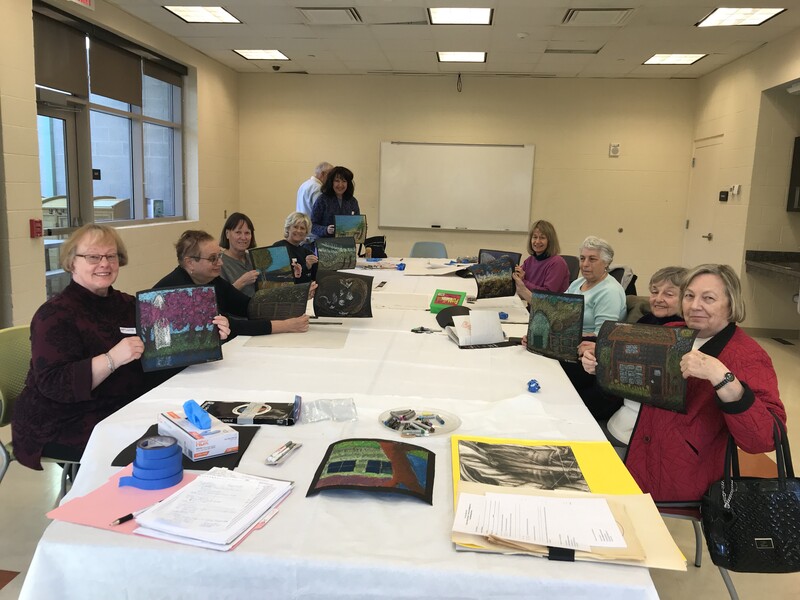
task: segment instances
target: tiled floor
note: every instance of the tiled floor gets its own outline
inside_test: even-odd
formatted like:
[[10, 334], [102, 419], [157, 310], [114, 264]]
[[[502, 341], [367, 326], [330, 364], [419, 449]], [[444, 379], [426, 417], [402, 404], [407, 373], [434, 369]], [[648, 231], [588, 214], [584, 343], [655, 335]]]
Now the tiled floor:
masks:
[[[60, 468], [46, 464], [44, 472], [34, 472], [13, 463], [0, 487], [0, 552], [0, 569], [23, 572], [0, 591], [0, 600], [10, 600], [18, 598], [26, 570], [35, 550], [37, 542], [48, 523], [45, 513], [52, 508], [59, 486]], [[693, 566], [694, 540], [693, 528], [689, 522], [669, 518], [666, 522], [677, 543], [689, 560], [688, 572], [653, 571], [652, 576], [659, 594], [663, 600], [681, 600], [699, 598], [725, 600], [728, 596], [721, 577], [704, 548], [703, 565], [700, 569]], [[795, 463], [800, 471], [800, 344], [786, 346], [772, 340], [760, 339], [760, 344], [770, 353], [778, 373], [781, 395], [789, 415], [789, 435], [791, 447], [795, 450]], [[800, 597], [800, 574], [779, 575], [733, 574], [732, 578], [741, 599], [762, 598], [781, 600]], [[9, 433], [6, 427], [0, 430], [0, 440], [8, 439]]]

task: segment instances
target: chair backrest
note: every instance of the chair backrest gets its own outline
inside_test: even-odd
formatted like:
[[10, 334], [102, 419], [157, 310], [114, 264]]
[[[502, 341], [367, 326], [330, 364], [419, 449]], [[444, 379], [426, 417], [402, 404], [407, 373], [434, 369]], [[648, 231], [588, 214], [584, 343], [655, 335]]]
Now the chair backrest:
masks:
[[575, 256], [571, 255], [560, 255], [566, 262], [569, 269], [569, 274], [570, 282], [575, 281], [579, 275], [580, 269], [579, 259]]
[[620, 284], [625, 291], [626, 295], [636, 295], [635, 286], [635, 282], [638, 277], [635, 275], [630, 267], [625, 265], [619, 265], [609, 270], [609, 275], [613, 276]]
[[440, 242], [419, 241], [414, 243], [414, 244], [409, 255], [410, 257], [431, 258], [446, 258], [448, 257], [445, 245]]
[[492, 250], [480, 249], [478, 261], [481, 264], [492, 262], [497, 259], [505, 256], [512, 260], [515, 265], [520, 265], [521, 253], [512, 252], [496, 250]]
[[29, 325], [0, 329], [0, 379], [0, 426], [6, 425], [10, 421], [13, 403], [19, 395], [24, 387], [31, 360], [30, 331]]

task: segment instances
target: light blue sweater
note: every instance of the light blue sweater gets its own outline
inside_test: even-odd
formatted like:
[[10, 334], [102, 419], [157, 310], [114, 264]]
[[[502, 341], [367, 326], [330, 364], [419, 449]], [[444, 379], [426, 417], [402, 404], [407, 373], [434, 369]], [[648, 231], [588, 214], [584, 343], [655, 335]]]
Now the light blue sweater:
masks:
[[570, 284], [567, 293], [582, 294], [584, 299], [583, 335], [597, 335], [602, 324], [607, 320], [617, 321], [624, 320], [626, 313], [626, 300], [624, 290], [614, 277], [607, 275], [602, 281], [586, 292], [582, 292], [580, 288], [586, 281], [584, 277], [580, 277]]

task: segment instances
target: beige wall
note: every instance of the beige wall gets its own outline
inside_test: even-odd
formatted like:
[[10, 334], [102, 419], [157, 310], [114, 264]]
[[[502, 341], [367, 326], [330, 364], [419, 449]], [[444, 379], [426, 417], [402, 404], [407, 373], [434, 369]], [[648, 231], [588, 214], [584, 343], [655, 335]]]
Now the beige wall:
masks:
[[[558, 231], [563, 253], [574, 254], [583, 238], [591, 233], [608, 239], [616, 250], [618, 262], [631, 265], [645, 285], [651, 273], [665, 264], [680, 262], [690, 160], [696, 84], [692, 81], [557, 80], [504, 78], [464, 78], [463, 92], [457, 92], [455, 77], [338, 77], [265, 74], [240, 76], [240, 121], [248, 125], [240, 130], [240, 208], [254, 220], [260, 245], [281, 238], [283, 218], [294, 209], [297, 185], [310, 176], [314, 165], [323, 160], [347, 166], [355, 172], [356, 193], [362, 212], [368, 215], [369, 234], [387, 234], [389, 255], [406, 256], [414, 240], [438, 239], [445, 243], [451, 256], [476, 254], [481, 247], [524, 251], [526, 235], [480, 233], [392, 229], [378, 230], [379, 143], [390, 140], [468, 143], [536, 144], [531, 216], [552, 221]], [[608, 144], [621, 143], [621, 157], [608, 158]], [[482, 198], [499, 210], [503, 210], [503, 198]]]
[[721, 180], [742, 184], [742, 196], [719, 210], [727, 213], [725, 224], [736, 232], [723, 251], [730, 257], [730, 264], [741, 274], [748, 311], [746, 327], [800, 331], [800, 318], [790, 297], [798, 291], [796, 284], [744, 272], [744, 250], [767, 250], [800, 251], [800, 214], [786, 212], [789, 170], [794, 138], [800, 134], [800, 98], [789, 96], [785, 91], [785, 84], [800, 77], [800, 38], [795, 32], [699, 80], [698, 108], [694, 134], [696, 140], [722, 135]]
[[[234, 209], [238, 196], [238, 139], [239, 125], [236, 74], [225, 67], [106, 3], [98, 0], [94, 12], [63, 1], [56, 6], [124, 36], [188, 66], [190, 70], [185, 96], [186, 157], [184, 166], [186, 174], [187, 214], [191, 221], [149, 226], [132, 226], [119, 228], [131, 256], [130, 264], [121, 270], [117, 288], [130, 292], [146, 289], [176, 265], [172, 244], [187, 227], [206, 228], [215, 233], [221, 224], [220, 218], [224, 211]], [[45, 298], [45, 284], [42, 241], [28, 238], [28, 218], [41, 218], [38, 169], [31, 13], [31, 2], [3, 2], [0, 11], [3, 20], [0, 40], [0, 113], [2, 117], [2, 185], [0, 195], [2, 218], [8, 217], [8, 227], [0, 220], [0, 326], [26, 323]]]

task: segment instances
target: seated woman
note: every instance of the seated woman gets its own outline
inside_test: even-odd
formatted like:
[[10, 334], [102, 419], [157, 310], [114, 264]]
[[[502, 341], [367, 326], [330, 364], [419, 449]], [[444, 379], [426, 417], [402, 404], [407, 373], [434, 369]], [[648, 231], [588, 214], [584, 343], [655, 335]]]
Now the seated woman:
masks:
[[[635, 322], [644, 324], [663, 325], [670, 323], [679, 324], [683, 321], [680, 312], [680, 289], [687, 271], [684, 267], [666, 267], [657, 271], [650, 279], [649, 311]], [[601, 421], [600, 425], [612, 445], [624, 456], [641, 404], [632, 400], [624, 399], [620, 408], [609, 418], [607, 423]], [[585, 371], [590, 374], [594, 374], [596, 368], [595, 345], [590, 343], [585, 346], [581, 362]], [[614, 405], [619, 404], [618, 400], [612, 397], [607, 400]], [[598, 395], [603, 393], [598, 389]]]
[[313, 238], [328, 237], [334, 236], [335, 230], [335, 215], [360, 215], [358, 200], [354, 197], [354, 184], [352, 171], [342, 166], [336, 166], [330, 172], [321, 189], [321, 194], [316, 200], [312, 209], [311, 217]]
[[[583, 342], [577, 347], [577, 358], [580, 359], [587, 348], [593, 348], [594, 340], [602, 325], [606, 320], [617, 321], [624, 320], [626, 313], [625, 293], [618, 281], [609, 275], [608, 270], [614, 255], [613, 248], [604, 240], [590, 235], [584, 240], [579, 251], [580, 275], [567, 289], [567, 293], [584, 295]], [[599, 420], [608, 419], [621, 405], [622, 399], [611, 402], [596, 389], [594, 376], [586, 373], [581, 364], [561, 361], [561, 365], [571, 382], [594, 417]]]
[[234, 212], [227, 218], [220, 235], [219, 245], [223, 248], [221, 274], [222, 278], [231, 283], [234, 287], [251, 298], [257, 289], [255, 283], [259, 274], [258, 270], [255, 270], [251, 259], [247, 251], [257, 246], [252, 222], [249, 217], [242, 213]]
[[[97, 423], [161, 382], [163, 375], [159, 373], [143, 373], [140, 360], [145, 345], [136, 334], [136, 298], [112, 288], [121, 267], [129, 262], [126, 248], [114, 229], [103, 225], [89, 224], [78, 229], [62, 244], [60, 263], [63, 269], [71, 274], [72, 280], [62, 292], [49, 300], [37, 310], [31, 322], [31, 365], [24, 388], [16, 401], [12, 418], [14, 454], [21, 464], [41, 471], [41, 456], [78, 462], [93, 429]], [[214, 321], [223, 340], [229, 332], [226, 318], [217, 316]]]
[[516, 266], [513, 276], [516, 286], [517, 293], [526, 303], [530, 301], [532, 291], [541, 290], [561, 293], [565, 291], [569, 285], [569, 269], [565, 260], [559, 255], [560, 247], [555, 229], [551, 223], [542, 219], [533, 223], [529, 233], [528, 252], [530, 256], [524, 262], [522, 266]]
[[284, 240], [276, 241], [272, 246], [285, 246], [293, 263], [300, 266], [300, 274], [295, 276], [295, 283], [301, 283], [313, 281], [316, 277], [318, 257], [301, 245], [305, 240], [311, 225], [309, 218], [303, 212], [293, 212], [287, 218], [284, 225]]
[[625, 460], [626, 466], [643, 491], [651, 494], [657, 502], [697, 502], [713, 482], [722, 478], [728, 436], [732, 434], [738, 447], [749, 453], [762, 453], [774, 450], [772, 413], [785, 423], [786, 413], [778, 392], [776, 373], [766, 352], [735, 324], [745, 319], [745, 307], [738, 276], [729, 265], [705, 264], [690, 270], [681, 289], [682, 312], [687, 325], [699, 331], [694, 348], [681, 359], [681, 371], [686, 381], [687, 414], [682, 414], [643, 404], [631, 435], [629, 448]]
[[305, 332], [308, 328], [309, 319], [308, 315], [284, 320], [247, 320], [250, 298], [238, 290], [231, 284], [220, 276], [222, 257], [221, 248], [211, 235], [204, 231], [189, 230], [184, 232], [175, 244], [178, 262], [178, 267], [155, 284], [153, 288], [193, 285], [214, 285], [218, 307], [222, 313], [230, 318], [230, 328], [232, 335], [263, 335], [273, 333]]

